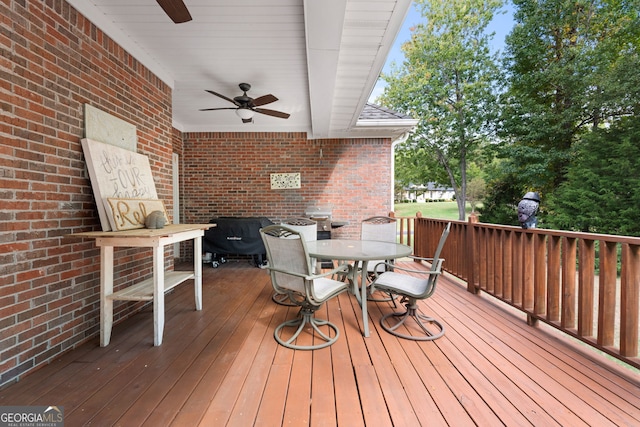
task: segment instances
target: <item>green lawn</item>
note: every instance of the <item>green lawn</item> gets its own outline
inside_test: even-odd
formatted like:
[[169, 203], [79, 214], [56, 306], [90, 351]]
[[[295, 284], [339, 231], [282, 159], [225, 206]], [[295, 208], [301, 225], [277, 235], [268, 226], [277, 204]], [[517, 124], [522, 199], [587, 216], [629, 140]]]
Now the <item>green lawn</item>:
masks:
[[[416, 212], [421, 212], [423, 217], [442, 219], [458, 220], [458, 211], [456, 201], [451, 202], [440, 202], [418, 203], [396, 203], [394, 209], [396, 216], [415, 216]], [[468, 203], [467, 205], [466, 211], [467, 215], [471, 212], [470, 205]]]

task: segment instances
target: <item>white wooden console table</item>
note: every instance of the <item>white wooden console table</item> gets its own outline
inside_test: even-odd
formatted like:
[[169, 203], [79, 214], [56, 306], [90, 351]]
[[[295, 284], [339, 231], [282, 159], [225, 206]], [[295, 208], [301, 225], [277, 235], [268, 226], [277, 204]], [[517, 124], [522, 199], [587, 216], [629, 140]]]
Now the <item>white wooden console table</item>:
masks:
[[[104, 231], [76, 233], [67, 237], [93, 238], [100, 249], [100, 343], [102, 347], [109, 345], [113, 321], [113, 300], [142, 301], [153, 300], [154, 328], [154, 346], [162, 345], [164, 325], [164, 300], [165, 292], [193, 277], [196, 310], [202, 310], [202, 237], [206, 229], [215, 226], [215, 224], [177, 224], [165, 226], [161, 229], [138, 229], [122, 231]], [[114, 247], [144, 247], [153, 248], [153, 277], [127, 287], [114, 293], [113, 289], [114, 267]], [[165, 271], [164, 258], [164, 249], [167, 245], [193, 239], [194, 259], [194, 271]]]

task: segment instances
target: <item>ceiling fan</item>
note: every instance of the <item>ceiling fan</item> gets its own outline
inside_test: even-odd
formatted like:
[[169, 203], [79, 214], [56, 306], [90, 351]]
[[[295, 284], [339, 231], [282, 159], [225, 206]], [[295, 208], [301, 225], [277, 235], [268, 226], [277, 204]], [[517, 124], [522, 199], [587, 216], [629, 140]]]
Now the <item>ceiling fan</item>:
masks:
[[187, 22], [193, 20], [186, 6], [182, 0], [156, 0], [165, 12], [176, 24], [181, 23]]
[[270, 94], [258, 97], [254, 99], [248, 96], [246, 92], [250, 90], [251, 85], [247, 83], [240, 83], [239, 88], [244, 92], [242, 96], [237, 96], [232, 99], [223, 95], [210, 90], [205, 91], [233, 103], [236, 107], [209, 108], [199, 110], [202, 111], [225, 110], [235, 110], [237, 115], [241, 118], [243, 123], [252, 123], [254, 114], [258, 113], [279, 118], [287, 119], [290, 115], [290, 114], [282, 112], [258, 107], [274, 102], [278, 100], [274, 95]]

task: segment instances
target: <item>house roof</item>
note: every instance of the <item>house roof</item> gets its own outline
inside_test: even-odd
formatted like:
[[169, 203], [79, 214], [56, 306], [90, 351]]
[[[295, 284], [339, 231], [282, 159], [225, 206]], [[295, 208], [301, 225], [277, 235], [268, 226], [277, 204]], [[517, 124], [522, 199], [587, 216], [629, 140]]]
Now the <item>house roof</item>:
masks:
[[386, 108], [375, 104], [367, 103], [361, 113], [359, 120], [412, 120], [412, 117]]
[[359, 136], [384, 136], [396, 139], [414, 127], [419, 121], [407, 115], [393, 111], [375, 104], [367, 103], [364, 107], [357, 122], [355, 127], [350, 132]]
[[[380, 116], [376, 119], [371, 118], [367, 102], [412, 0], [260, 0], [183, 0], [193, 19], [180, 25], [172, 22], [155, 0], [66, 0], [173, 89], [173, 126], [184, 132], [306, 132], [310, 139], [382, 136], [400, 136], [416, 123], [405, 117]], [[234, 113], [235, 106], [229, 101], [205, 91], [209, 89], [230, 99], [243, 94], [238, 85], [244, 81], [252, 85], [247, 95], [255, 98], [272, 93], [279, 100], [260, 107], [290, 113], [288, 120], [257, 113], [252, 123], [243, 123]], [[207, 108], [227, 108], [219, 111], [199, 111]]]

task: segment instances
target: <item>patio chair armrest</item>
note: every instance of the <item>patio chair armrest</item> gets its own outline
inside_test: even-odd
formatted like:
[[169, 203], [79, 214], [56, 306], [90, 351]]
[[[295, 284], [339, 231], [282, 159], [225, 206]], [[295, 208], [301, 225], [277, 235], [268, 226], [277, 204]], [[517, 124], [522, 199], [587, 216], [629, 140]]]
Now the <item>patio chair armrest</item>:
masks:
[[[442, 273], [439, 267], [437, 271], [429, 270], [422, 270], [412, 269], [385, 262], [377, 264], [376, 265], [384, 264], [394, 271], [398, 270], [411, 273], [430, 275], [436, 274], [437, 275], [442, 274]], [[376, 278], [385, 272], [380, 272], [374, 271], [375, 276]], [[440, 267], [444, 260], [443, 258], [438, 259]]]
[[271, 271], [278, 272], [298, 277], [303, 278], [307, 280], [312, 280], [325, 277], [330, 276], [337, 273], [349, 273], [351, 269], [351, 266], [347, 264], [344, 264], [332, 270], [321, 274], [313, 275], [307, 275], [300, 273], [296, 273], [291, 271], [270, 267], [268, 266], [265, 268]]
[[306, 278], [311, 277], [301, 273], [297, 273], [287, 270], [276, 268], [270, 267], [268, 266], [264, 268], [270, 271], [282, 273], [302, 278]]
[[433, 260], [433, 258], [429, 257], [421, 257], [413, 255], [409, 255], [411, 256], [407, 257], [413, 260], [423, 261], [432, 262]]
[[307, 277], [312, 280], [313, 279], [321, 278], [331, 276], [338, 273], [343, 273], [350, 274], [351, 271], [353, 267], [349, 264], [345, 263], [346, 264], [337, 265], [339, 266], [329, 271], [323, 273], [310, 276]]

